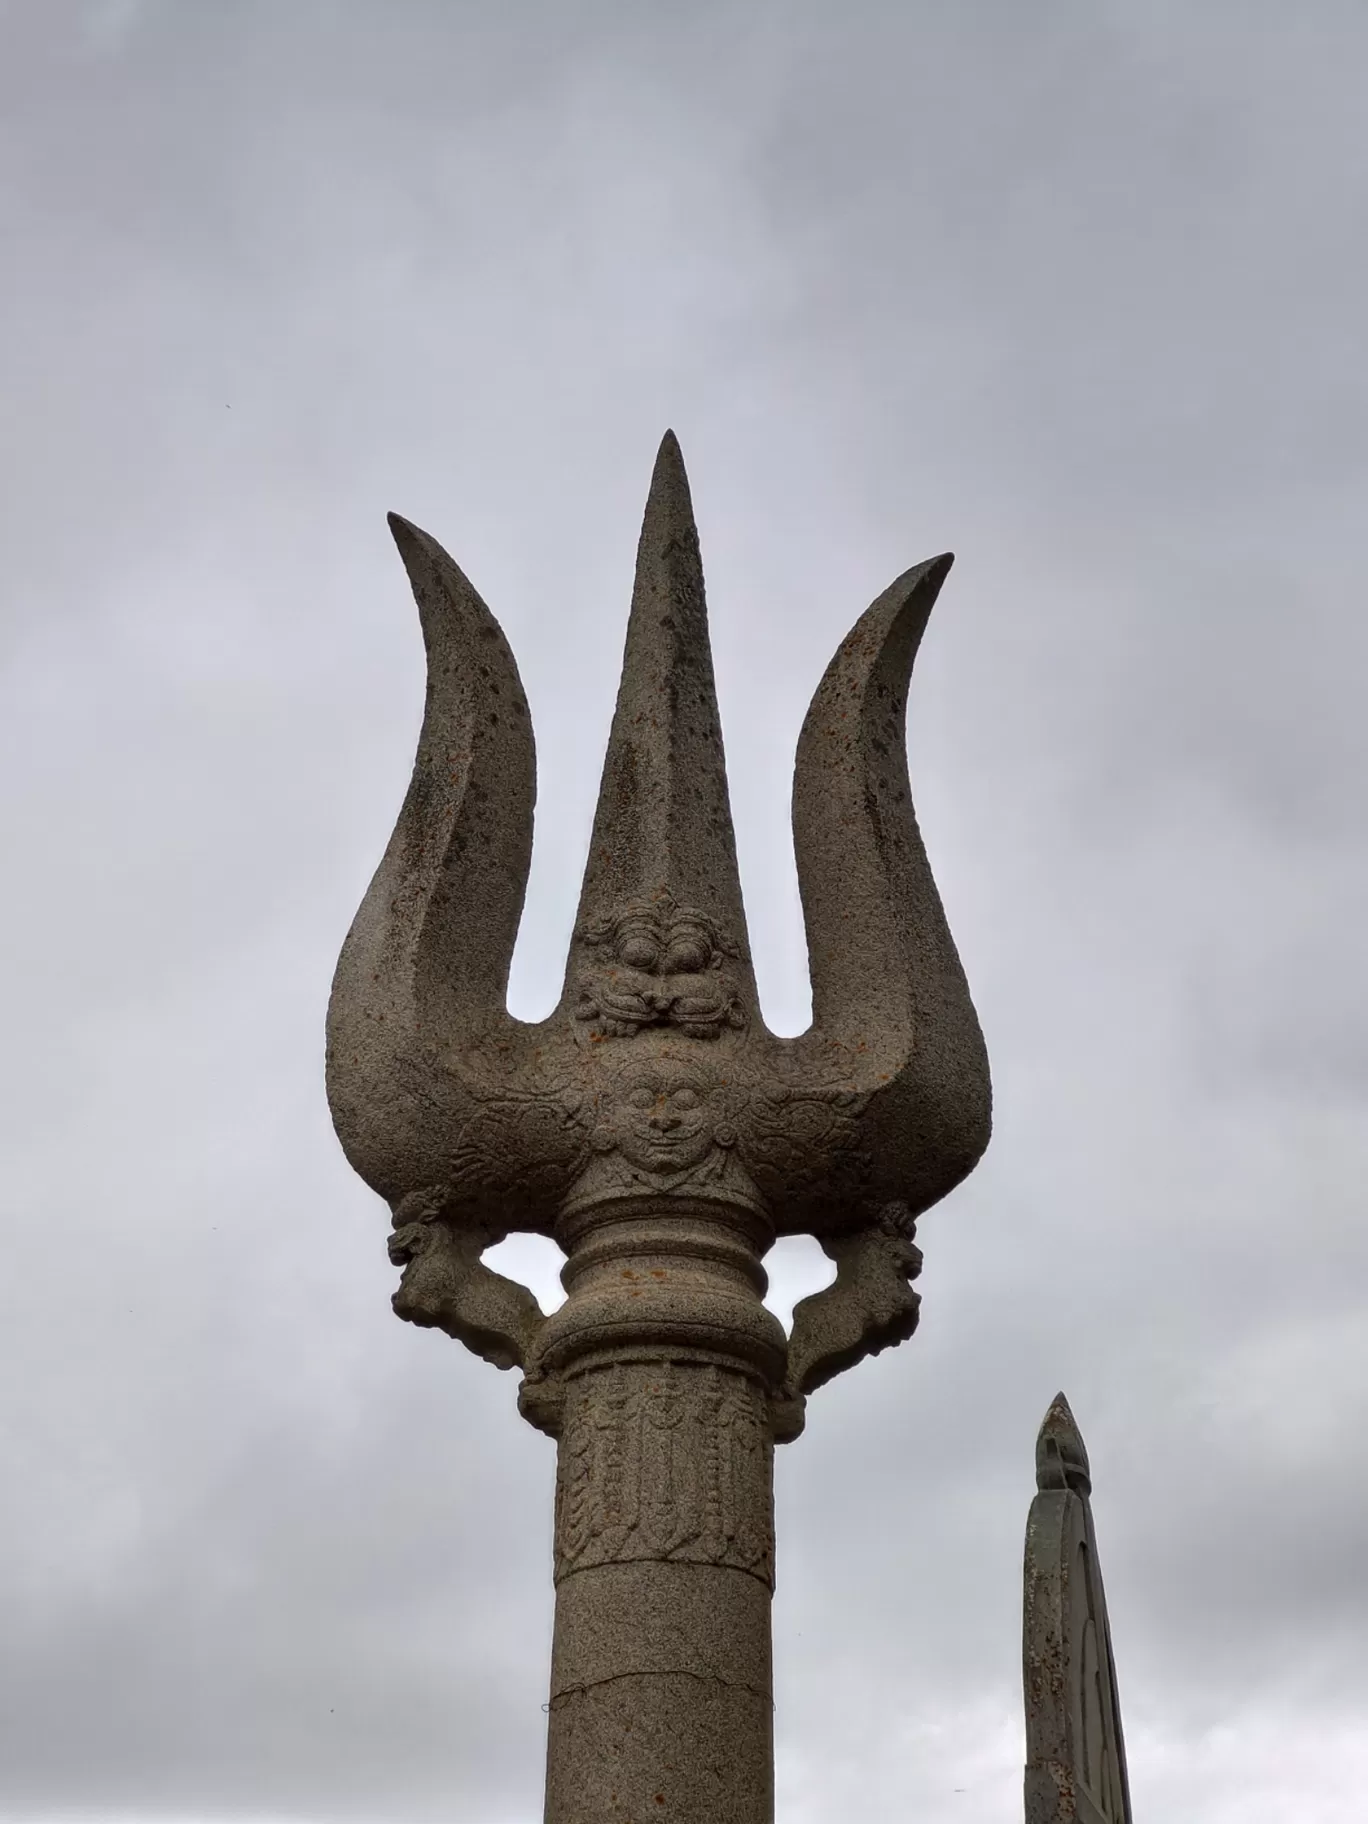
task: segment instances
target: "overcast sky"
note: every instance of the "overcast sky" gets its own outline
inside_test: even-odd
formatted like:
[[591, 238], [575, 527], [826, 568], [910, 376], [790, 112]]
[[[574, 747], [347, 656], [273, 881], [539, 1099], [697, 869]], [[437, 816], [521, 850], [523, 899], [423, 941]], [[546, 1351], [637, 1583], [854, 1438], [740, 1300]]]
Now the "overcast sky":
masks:
[[[0, 1815], [6, 1819], [534, 1824], [540, 1813], [550, 1619], [551, 1445], [515, 1416], [515, 1379], [391, 1317], [386, 1211], [344, 1165], [323, 1100], [321, 1028], [332, 966], [405, 789], [422, 701], [422, 641], [384, 513], [397, 509], [447, 544], [501, 620], [519, 660], [540, 743], [538, 848], [511, 999], [529, 1017], [556, 999], [616, 682], [639, 518], [660, 433], [677, 429], [695, 485], [751, 934], [770, 1023], [801, 1030], [807, 993], [786, 806], [794, 743], [810, 693], [847, 627], [897, 572], [947, 547], [959, 554], [918, 661], [909, 728], [914, 793], [994, 1061], [997, 1134], [975, 1177], [927, 1219], [920, 1335], [822, 1391], [778, 1468], [777, 1733], [781, 1824], [996, 1824], [1021, 1816], [1020, 1554], [1038, 1420], [1063, 1386], [1089, 1442], [1139, 1824], [1339, 1824], [1368, 1790], [1368, 1003], [1364, 584], [1368, 539], [1368, 13], [1337, 0], [820, 0], [0, 0], [0, 550], [3, 554], [4, 1279], [0, 1284]], [[777, 1304], [821, 1281], [796, 1243], [776, 1258]], [[552, 1296], [551, 1245], [523, 1244], [517, 1261]]]

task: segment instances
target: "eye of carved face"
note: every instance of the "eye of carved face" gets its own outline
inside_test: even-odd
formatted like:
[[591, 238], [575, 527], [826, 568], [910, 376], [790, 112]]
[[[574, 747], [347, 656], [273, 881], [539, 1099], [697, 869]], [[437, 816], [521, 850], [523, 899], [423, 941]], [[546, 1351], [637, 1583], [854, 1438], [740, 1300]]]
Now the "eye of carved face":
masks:
[[626, 966], [649, 973], [655, 972], [660, 961], [661, 945], [655, 932], [635, 922], [618, 931], [613, 949], [618, 960]]
[[626, 1098], [628, 1106], [637, 1114], [647, 1116], [646, 1127], [683, 1128], [692, 1133], [698, 1124], [694, 1122], [681, 1123], [679, 1117], [695, 1114], [702, 1107], [703, 1095], [691, 1084], [672, 1084], [654, 1076], [649, 1082], [640, 1083], [630, 1091]]
[[663, 960], [662, 971], [668, 974], [679, 974], [698, 973], [707, 969], [713, 960], [713, 949], [706, 936], [700, 932], [687, 930], [673, 935]]

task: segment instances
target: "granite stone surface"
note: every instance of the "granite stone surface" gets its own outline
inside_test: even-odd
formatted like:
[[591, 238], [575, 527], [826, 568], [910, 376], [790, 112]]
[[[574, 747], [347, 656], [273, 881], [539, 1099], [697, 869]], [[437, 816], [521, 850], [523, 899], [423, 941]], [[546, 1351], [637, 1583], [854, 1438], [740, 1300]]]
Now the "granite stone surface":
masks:
[[[912, 661], [951, 559], [940, 557], [901, 576], [854, 626], [818, 687], [798, 744], [792, 817], [813, 985], [814, 1023], [799, 1039], [776, 1039], [761, 1020], [738, 875], [696, 528], [679, 445], [668, 433], [656, 461], [641, 535], [624, 662], [562, 1000], [544, 1023], [513, 1020], [504, 999], [530, 859], [536, 771], [530, 718], [509, 645], [471, 584], [432, 538], [399, 518], [391, 522], [418, 604], [428, 656], [428, 697], [412, 782], [389, 845], [342, 950], [328, 1016], [328, 1093], [337, 1131], [352, 1165], [390, 1205], [399, 1316], [442, 1329], [494, 1365], [521, 1369], [520, 1411], [558, 1443], [555, 1525], [556, 1616], [548, 1738], [546, 1824], [767, 1824], [773, 1815], [770, 1605], [774, 1575], [772, 1448], [800, 1433], [806, 1397], [833, 1376], [915, 1330], [916, 1218], [970, 1172], [989, 1140], [990, 1092], [985, 1046], [912, 812], [903, 721]], [[790, 1336], [764, 1306], [764, 1255], [779, 1234], [813, 1233], [838, 1267], [834, 1285], [797, 1306]], [[552, 1235], [565, 1251], [566, 1304], [546, 1318], [529, 1292], [484, 1265], [486, 1248], [515, 1230]]]
[[1024, 1571], [1023, 1667], [1027, 1745], [1025, 1824], [1133, 1824], [1113, 1649], [1091, 1505], [1091, 1476], [1086, 1447], [1062, 1392], [1048, 1410], [1037, 1440], [1037, 1493], [1028, 1516]]

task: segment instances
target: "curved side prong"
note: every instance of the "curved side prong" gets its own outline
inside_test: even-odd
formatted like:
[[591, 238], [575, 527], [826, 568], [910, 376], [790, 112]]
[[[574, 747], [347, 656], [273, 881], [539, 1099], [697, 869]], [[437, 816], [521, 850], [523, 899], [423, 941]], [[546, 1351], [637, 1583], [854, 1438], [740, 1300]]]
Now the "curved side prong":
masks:
[[427, 650], [427, 700], [412, 779], [392, 837], [343, 947], [333, 985], [328, 1024], [328, 1094], [335, 1124], [353, 1168], [390, 1201], [444, 1175], [444, 1161], [467, 1109], [458, 1074], [445, 1066], [514, 1028], [504, 1008], [507, 979], [530, 866], [536, 763], [530, 717], [511, 651], [496, 621], [465, 576], [434, 539], [393, 514], [389, 522], [413, 587]]
[[918, 1213], [967, 1175], [986, 1147], [990, 1129], [990, 1085], [983, 1037], [917, 825], [908, 778], [905, 731], [907, 689], [918, 645], [952, 558], [946, 554], [905, 573], [870, 607], [838, 650], [816, 693], [799, 738], [793, 801], [795, 851], [808, 940], [814, 1011], [813, 1028], [793, 1046], [804, 1070], [843, 1082], [872, 1099], [863, 1126], [881, 1131], [869, 1150], [893, 1169], [881, 1194], [906, 1201]]

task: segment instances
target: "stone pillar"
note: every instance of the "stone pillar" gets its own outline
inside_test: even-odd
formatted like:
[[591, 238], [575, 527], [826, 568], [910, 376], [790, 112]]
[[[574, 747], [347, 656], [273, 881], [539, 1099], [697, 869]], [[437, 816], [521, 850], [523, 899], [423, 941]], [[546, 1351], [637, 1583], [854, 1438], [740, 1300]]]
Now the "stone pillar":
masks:
[[[512, 1020], [505, 997], [530, 860], [536, 773], [530, 715], [510, 647], [470, 581], [433, 538], [403, 519], [391, 521], [418, 605], [428, 656], [428, 691], [410, 791], [340, 956], [328, 1017], [328, 1098], [348, 1159], [391, 1207], [390, 1259], [404, 1272], [392, 1306], [407, 1322], [440, 1328], [498, 1368], [522, 1368], [521, 1411], [558, 1441], [554, 1640], [546, 1824], [770, 1824], [773, 1813], [770, 1605], [773, 1584], [772, 1449], [799, 1431], [804, 1399], [834, 1375], [911, 1336], [917, 1320], [915, 1220], [971, 1171], [989, 1138], [991, 1093], [983, 1039], [916, 823], [904, 751], [906, 695], [916, 650], [951, 561], [946, 555], [904, 572], [865, 612], [834, 654], [803, 723], [794, 770], [793, 830], [812, 981], [813, 1025], [792, 1040], [768, 1032], [761, 1014], [735, 852], [696, 526], [679, 446], [668, 433], [658, 454], [642, 526], [622, 672], [561, 1001], [543, 1022]], [[835, 1283], [797, 1306], [789, 1338], [763, 1306], [763, 1255], [777, 1233], [814, 1235], [837, 1267]], [[567, 1252], [565, 1305], [547, 1319], [530, 1292], [484, 1265], [483, 1253], [510, 1231], [555, 1236]]]
[[775, 1392], [783, 1373], [785, 1336], [761, 1301], [766, 1282], [758, 1254], [768, 1240], [755, 1216], [723, 1205], [687, 1208], [662, 1198], [654, 1209], [601, 1207], [565, 1226], [567, 1302], [548, 1324], [539, 1358], [559, 1385], [555, 1544], [556, 1612], [549, 1717], [546, 1824], [630, 1824], [660, 1818], [679, 1824], [769, 1824], [773, 1817], [771, 1635], [774, 1546], [772, 1498]]

